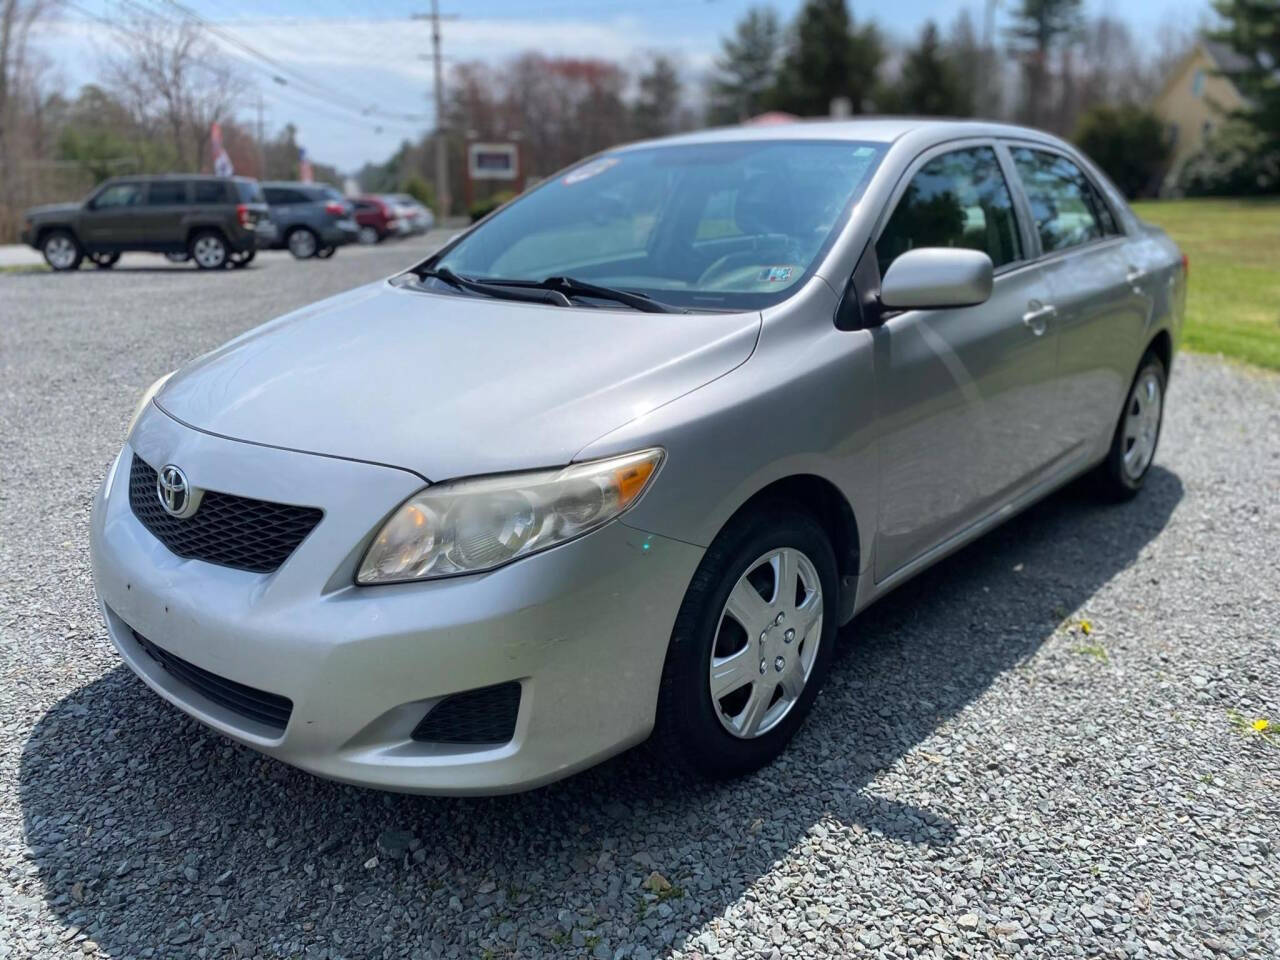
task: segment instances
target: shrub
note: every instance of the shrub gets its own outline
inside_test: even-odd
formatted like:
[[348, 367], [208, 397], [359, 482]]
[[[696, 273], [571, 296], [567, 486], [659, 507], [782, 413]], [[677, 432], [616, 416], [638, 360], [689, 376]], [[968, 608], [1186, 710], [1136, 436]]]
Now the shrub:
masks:
[[1127, 198], [1156, 193], [1171, 153], [1161, 120], [1152, 111], [1134, 104], [1095, 106], [1082, 116], [1076, 128], [1075, 142], [1111, 179]]
[[419, 175], [412, 175], [405, 180], [401, 186], [401, 192], [408, 194], [424, 206], [434, 212], [435, 208], [435, 198], [433, 186]]
[[1280, 156], [1268, 151], [1265, 138], [1247, 123], [1234, 121], [1226, 124], [1212, 137], [1204, 149], [1188, 160], [1179, 173], [1178, 184], [1179, 190], [1189, 196], [1246, 196], [1268, 194], [1280, 191]]

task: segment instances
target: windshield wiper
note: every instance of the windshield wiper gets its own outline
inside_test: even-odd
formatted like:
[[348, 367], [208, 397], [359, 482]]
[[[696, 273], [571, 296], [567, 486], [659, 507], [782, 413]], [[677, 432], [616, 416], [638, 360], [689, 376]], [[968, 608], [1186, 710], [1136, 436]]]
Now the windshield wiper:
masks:
[[458, 275], [445, 266], [417, 271], [417, 277], [436, 279], [457, 289], [501, 299], [514, 301], [553, 304], [559, 306], [571, 306], [571, 301], [564, 293], [553, 288], [536, 287], [538, 293], [524, 292], [511, 285], [480, 281]]
[[643, 312], [658, 313], [686, 312], [660, 302], [644, 294], [594, 284], [566, 276], [552, 276], [540, 281], [485, 277], [481, 282], [490, 285], [528, 289], [538, 289], [556, 292], [567, 297], [584, 297], [617, 302]]

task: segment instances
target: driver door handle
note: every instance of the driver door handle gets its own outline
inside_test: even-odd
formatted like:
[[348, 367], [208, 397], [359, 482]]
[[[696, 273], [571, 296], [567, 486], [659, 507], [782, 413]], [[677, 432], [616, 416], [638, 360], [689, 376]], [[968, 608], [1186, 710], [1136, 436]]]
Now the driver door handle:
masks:
[[1037, 336], [1043, 335], [1047, 328], [1047, 321], [1056, 314], [1056, 308], [1050, 304], [1043, 304], [1037, 300], [1033, 300], [1028, 303], [1028, 311], [1022, 315], [1022, 322]]

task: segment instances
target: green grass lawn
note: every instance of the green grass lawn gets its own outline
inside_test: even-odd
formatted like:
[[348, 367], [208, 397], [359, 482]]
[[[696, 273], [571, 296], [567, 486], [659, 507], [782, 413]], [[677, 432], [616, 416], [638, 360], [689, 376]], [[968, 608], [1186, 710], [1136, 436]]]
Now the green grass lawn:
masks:
[[1264, 200], [1226, 200], [1204, 199], [1135, 202], [1134, 209], [1140, 217], [1165, 229], [1190, 258], [1187, 318], [1182, 345], [1191, 350], [1221, 354], [1280, 371], [1280, 197]]

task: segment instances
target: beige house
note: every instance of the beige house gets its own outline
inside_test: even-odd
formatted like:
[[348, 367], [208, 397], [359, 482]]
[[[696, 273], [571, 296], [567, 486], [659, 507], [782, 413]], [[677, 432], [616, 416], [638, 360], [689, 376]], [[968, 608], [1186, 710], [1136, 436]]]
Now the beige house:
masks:
[[1224, 121], [1228, 113], [1245, 105], [1244, 98], [1227, 74], [1249, 67], [1248, 61], [1226, 45], [1203, 38], [1173, 71], [1153, 104], [1153, 109], [1165, 123], [1167, 136], [1173, 149], [1171, 164], [1164, 181], [1165, 191], [1172, 187], [1186, 161], [1201, 150], [1213, 133]]

